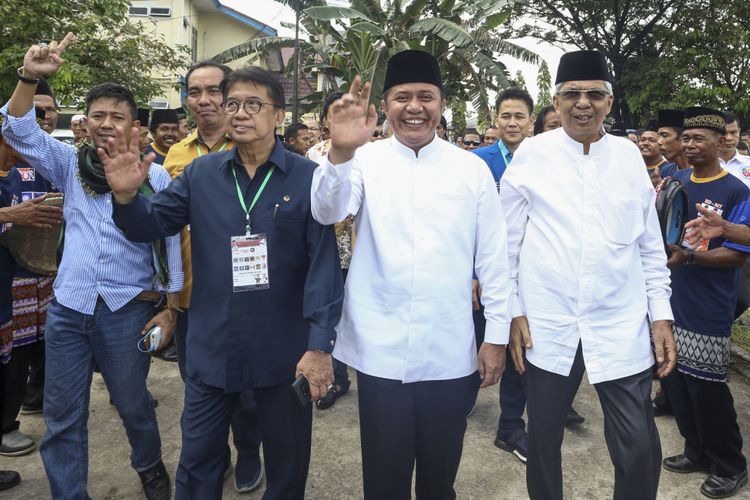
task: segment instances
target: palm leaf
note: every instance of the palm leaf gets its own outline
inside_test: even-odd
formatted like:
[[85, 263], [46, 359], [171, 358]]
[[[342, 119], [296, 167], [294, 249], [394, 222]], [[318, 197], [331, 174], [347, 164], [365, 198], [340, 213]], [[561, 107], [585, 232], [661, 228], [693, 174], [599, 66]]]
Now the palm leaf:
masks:
[[351, 8], [324, 6], [317, 7], [311, 7], [304, 10], [305, 14], [306, 14], [313, 19], [318, 20], [325, 21], [347, 19], [362, 19], [367, 21], [374, 22], [371, 18], [359, 11]]
[[418, 21], [410, 26], [408, 32], [411, 34], [433, 34], [444, 40], [453, 44], [457, 47], [466, 47], [474, 43], [473, 37], [460, 26], [454, 22], [439, 18], [431, 18]]
[[210, 58], [210, 59], [219, 63], [224, 64], [251, 55], [258, 54], [262, 56], [267, 56], [274, 52], [286, 47], [294, 47], [294, 38], [282, 37], [263, 37], [244, 42], [223, 51]]
[[377, 35], [382, 36], [386, 36], [386, 31], [379, 26], [373, 23], [367, 21], [363, 21], [351, 25], [349, 28], [350, 30], [367, 32]]

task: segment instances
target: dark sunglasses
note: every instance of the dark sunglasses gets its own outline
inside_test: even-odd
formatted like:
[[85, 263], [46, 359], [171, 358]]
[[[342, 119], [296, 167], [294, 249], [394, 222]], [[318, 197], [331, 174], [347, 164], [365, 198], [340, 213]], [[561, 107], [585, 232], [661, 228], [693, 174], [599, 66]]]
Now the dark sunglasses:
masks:
[[602, 101], [607, 98], [609, 94], [605, 90], [597, 89], [589, 89], [587, 90], [568, 90], [560, 91], [558, 94], [563, 100], [571, 102], [576, 102], [580, 99], [582, 95], [585, 95], [589, 101], [596, 102]]
[[464, 140], [463, 143], [466, 146], [472, 145], [477, 146], [478, 146], [482, 143], [479, 141], [468, 141]]

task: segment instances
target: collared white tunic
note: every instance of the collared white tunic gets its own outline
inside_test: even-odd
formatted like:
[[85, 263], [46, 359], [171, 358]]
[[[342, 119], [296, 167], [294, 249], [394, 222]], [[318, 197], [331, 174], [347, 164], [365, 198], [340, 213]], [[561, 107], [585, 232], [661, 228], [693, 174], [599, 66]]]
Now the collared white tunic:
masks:
[[507, 344], [509, 329], [509, 299], [511, 290], [508, 273], [505, 222], [495, 184], [486, 164], [478, 157], [436, 137], [417, 154], [393, 138], [362, 146], [351, 161], [334, 166], [326, 159], [315, 172], [312, 185], [312, 214], [323, 225], [338, 222], [351, 213], [356, 215], [357, 240], [346, 285], [343, 315], [338, 327], [334, 357], [368, 375], [407, 382], [454, 379], [469, 375], [477, 369], [477, 355], [472, 318], [471, 281], [474, 268], [483, 288], [482, 299], [487, 320], [485, 342]]
[[721, 167], [742, 181], [750, 189], [750, 156], [741, 155], [735, 148], [735, 155], [727, 162], [720, 158]]
[[533, 347], [526, 352], [528, 361], [542, 369], [565, 376], [569, 375], [580, 340], [590, 383], [595, 383], [622, 378], [643, 371], [653, 364], [647, 315], [653, 320], [672, 320], [669, 271], [655, 205], [655, 193], [638, 150], [627, 139], [606, 135], [592, 144], [588, 155], [583, 155], [583, 145], [573, 140], [561, 128], [526, 140], [521, 144], [501, 181], [500, 194], [507, 220], [509, 261], [514, 293], [511, 300], [512, 317], [523, 315], [528, 317]]

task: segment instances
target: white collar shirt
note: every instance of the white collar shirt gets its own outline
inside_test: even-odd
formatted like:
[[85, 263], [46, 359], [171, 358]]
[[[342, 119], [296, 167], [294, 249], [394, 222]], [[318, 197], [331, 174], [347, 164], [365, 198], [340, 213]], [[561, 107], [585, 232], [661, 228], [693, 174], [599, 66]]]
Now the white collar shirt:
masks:
[[485, 163], [478, 157], [437, 137], [417, 154], [392, 137], [360, 147], [351, 161], [334, 166], [326, 158], [314, 174], [312, 186], [312, 214], [319, 223], [328, 224], [338, 222], [349, 214], [355, 214], [356, 242], [347, 279], [342, 318], [338, 326], [334, 357], [368, 375], [406, 382], [454, 379], [469, 375], [477, 370], [477, 355], [472, 318], [471, 281], [474, 268], [483, 288], [482, 299], [487, 320], [485, 342], [504, 345], [508, 342], [510, 289], [504, 216], [494, 181]]
[[723, 168], [742, 181], [750, 189], [750, 156], [741, 155], [736, 149], [735, 151], [735, 155], [727, 162], [720, 158], [720, 163]]
[[627, 139], [606, 135], [591, 145], [589, 154], [584, 156], [582, 144], [571, 139], [561, 128], [525, 140], [517, 150], [501, 181], [500, 195], [507, 220], [509, 261], [514, 294], [511, 299], [511, 317], [525, 315], [529, 322], [532, 344], [526, 355], [529, 362], [544, 370], [565, 376], [569, 375], [577, 348], [581, 344], [590, 383], [619, 379], [645, 370], [653, 365], [648, 320], [672, 320], [669, 271], [655, 205], [655, 193], [638, 150]]

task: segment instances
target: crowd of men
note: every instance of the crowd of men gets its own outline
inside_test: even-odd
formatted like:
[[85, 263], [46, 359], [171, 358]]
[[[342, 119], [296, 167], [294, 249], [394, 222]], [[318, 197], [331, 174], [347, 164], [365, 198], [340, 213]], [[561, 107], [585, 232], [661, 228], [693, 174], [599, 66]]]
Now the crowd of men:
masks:
[[[256, 66], [235, 70], [209, 60], [187, 71], [185, 110], [139, 110], [130, 90], [116, 83], [97, 84], [85, 97], [86, 112], [70, 121], [77, 145], [64, 144], [50, 135], [57, 125], [58, 103], [45, 79], [63, 64], [62, 53], [75, 38], [70, 33], [60, 42], [32, 46], [26, 53], [14, 93], [0, 111], [0, 221], [4, 238], [26, 226], [51, 233], [61, 262], [54, 277], [31, 271], [7, 249], [0, 246], [1, 455], [29, 454], [37, 444], [19, 430], [18, 414], [43, 413], [47, 431], [39, 447], [53, 499], [88, 499], [88, 410], [92, 372], [100, 371], [127, 434], [133, 465], [148, 500], [171, 498], [173, 484], [161, 458], [162, 442], [147, 380], [152, 353], [177, 362], [185, 391], [180, 459], [175, 478], [175, 498], [221, 499], [224, 479], [232, 475], [237, 492], [255, 491], [265, 477], [265, 499], [303, 499], [311, 454], [312, 406], [326, 410], [350, 390], [349, 366], [357, 376], [364, 498], [382, 499], [453, 499], [466, 426], [480, 389], [499, 383], [500, 416], [494, 444], [526, 463], [527, 490], [532, 500], [563, 498], [561, 454], [564, 427], [585, 422], [571, 406], [585, 371], [597, 392], [605, 419], [604, 433], [615, 472], [614, 498], [656, 499], [661, 470], [707, 475], [699, 491], [712, 499], [733, 496], [747, 483], [747, 466], [727, 376], [732, 321], [747, 307], [743, 269], [750, 246], [750, 160], [736, 115], [703, 107], [660, 111], [644, 131], [604, 131], [613, 100], [611, 78], [602, 53], [576, 50], [561, 57], [552, 104], [536, 113], [526, 90], [508, 88], [496, 99], [495, 122], [483, 134], [467, 129], [448, 142], [443, 82], [438, 61], [429, 53], [408, 49], [389, 58], [383, 91], [382, 120], [370, 102], [371, 86], [356, 76], [346, 92], [334, 92], [324, 101], [320, 117], [285, 126], [284, 88], [272, 74]], [[674, 178], [686, 191], [690, 223], [684, 241], [667, 245], [656, 204], [657, 191]], [[685, 447], [664, 459], [653, 416], [673, 413]], [[19, 484], [19, 473], [0, 470], [0, 490]], [[237, 458], [233, 467], [228, 439], [230, 426]], [[652, 378], [660, 380], [659, 396], [652, 401]]]

